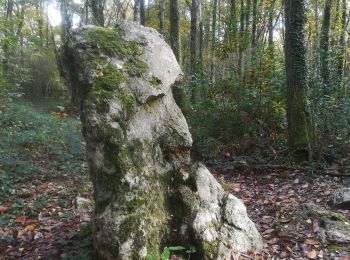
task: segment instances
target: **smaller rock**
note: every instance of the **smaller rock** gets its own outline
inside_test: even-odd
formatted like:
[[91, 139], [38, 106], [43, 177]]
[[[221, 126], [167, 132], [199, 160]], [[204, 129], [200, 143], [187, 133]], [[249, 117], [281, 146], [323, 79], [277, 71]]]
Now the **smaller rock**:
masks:
[[77, 197], [75, 200], [75, 204], [77, 209], [81, 209], [85, 208], [93, 203], [92, 202], [92, 201], [86, 198], [81, 197]]
[[350, 188], [341, 188], [343, 189], [338, 189], [334, 191], [331, 197], [330, 202], [331, 206], [342, 209], [350, 209]]

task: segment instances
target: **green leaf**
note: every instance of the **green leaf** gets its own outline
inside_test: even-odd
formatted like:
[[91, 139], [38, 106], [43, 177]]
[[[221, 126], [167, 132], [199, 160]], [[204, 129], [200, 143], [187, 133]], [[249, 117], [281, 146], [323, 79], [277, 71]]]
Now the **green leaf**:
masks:
[[161, 253], [161, 258], [162, 260], [166, 260], [170, 258], [170, 249], [167, 247], [166, 246], [163, 250], [162, 255]]
[[185, 248], [181, 246], [171, 246], [168, 248], [172, 251], [180, 251], [185, 250]]
[[155, 257], [151, 255], [148, 255], [147, 258], [147, 260], [155, 260]]

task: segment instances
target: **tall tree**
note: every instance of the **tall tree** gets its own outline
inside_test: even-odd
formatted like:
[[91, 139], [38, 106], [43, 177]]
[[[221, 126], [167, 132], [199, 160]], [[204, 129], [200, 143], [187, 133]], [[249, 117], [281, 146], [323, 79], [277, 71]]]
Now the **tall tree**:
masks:
[[170, 44], [173, 51], [178, 62], [180, 63], [181, 58], [180, 51], [180, 36], [179, 34], [180, 26], [179, 5], [178, 0], [170, 0]]
[[268, 46], [270, 54], [273, 56], [274, 47], [273, 44], [273, 40], [274, 24], [273, 24], [275, 4], [276, 0], [271, 0], [269, 10], [268, 27]]
[[105, 22], [104, 12], [106, 1], [107, 0], [90, 0], [90, 5], [95, 23], [100, 26], [104, 26]]
[[3, 42], [2, 46], [4, 54], [4, 58], [2, 64], [3, 73], [8, 76], [9, 70], [9, 63], [11, 47], [11, 39], [13, 38], [14, 34], [13, 13], [14, 5], [14, 1], [12, 0], [7, 0], [6, 5], [5, 24], [8, 24], [7, 25], [4, 30], [4, 33], [5, 39]]
[[197, 0], [192, 0], [191, 9], [191, 21], [190, 40], [190, 73], [192, 76], [195, 72], [196, 67], [197, 63], [197, 52], [198, 46], [197, 42], [198, 22], [198, 7]]
[[211, 38], [211, 72], [210, 77], [211, 75], [211, 81], [214, 87], [215, 83], [215, 77], [216, 61], [215, 57], [216, 39], [216, 34], [217, 18], [218, 0], [213, 0], [212, 17], [212, 24], [211, 29], [212, 27]]
[[162, 34], [164, 34], [164, 25], [165, 9], [165, 0], [160, 0], [159, 7], [159, 32]]
[[141, 25], [145, 25], [145, 0], [139, 0], [140, 2], [140, 23]]
[[329, 95], [331, 91], [330, 80], [329, 56], [329, 40], [330, 24], [331, 12], [332, 0], [325, 0], [325, 4], [323, 16], [322, 27], [320, 38], [320, 72], [323, 85], [324, 89], [324, 94]]
[[336, 75], [335, 75], [337, 83], [337, 88], [339, 89], [343, 75], [344, 60], [345, 48], [345, 43], [346, 25], [347, 7], [346, 0], [342, 0], [342, 8], [341, 25], [341, 29], [338, 46], [339, 44], [339, 47], [337, 52], [336, 67]]
[[134, 3], [134, 8], [133, 19], [134, 21], [139, 23], [140, 21], [140, 0], [135, 0]]
[[288, 127], [289, 145], [291, 153], [295, 155], [304, 155], [304, 152], [308, 152], [309, 158], [312, 156], [312, 142], [313, 136], [310, 117], [308, 113], [306, 96], [307, 82], [307, 73], [305, 38], [305, 32], [304, 28], [306, 19], [305, 10], [305, 0], [289, 0], [285, 2], [285, 58], [286, 74], [287, 96], [287, 115]]
[[241, 0], [240, 3], [240, 19], [239, 38], [240, 41], [239, 46], [239, 51], [238, 66], [238, 70], [240, 74], [242, 71], [242, 64], [244, 45], [244, 39], [245, 19], [244, 21], [245, 15], [244, 0]]

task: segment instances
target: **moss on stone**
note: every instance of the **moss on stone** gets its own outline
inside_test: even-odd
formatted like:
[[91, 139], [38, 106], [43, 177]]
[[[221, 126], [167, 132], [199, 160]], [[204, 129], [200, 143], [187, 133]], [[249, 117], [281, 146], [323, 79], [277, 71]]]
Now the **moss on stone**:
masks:
[[346, 246], [334, 244], [331, 244], [327, 246], [327, 249], [331, 252], [333, 253], [338, 252], [350, 252], [350, 248]]
[[151, 86], [156, 87], [157, 87], [162, 84], [162, 81], [158, 78], [154, 76], [152, 76], [151, 80], [149, 82]]
[[128, 74], [134, 77], [140, 77], [147, 71], [148, 67], [148, 65], [144, 62], [137, 58], [133, 57], [128, 60], [128, 61], [125, 65], [125, 67], [127, 71]]
[[118, 89], [120, 85], [123, 81], [124, 79], [122, 73], [117, 69], [109, 65], [105, 65], [102, 69], [99, 74], [94, 80], [93, 88], [101, 88], [105, 90], [112, 91]]
[[109, 111], [109, 100], [113, 94], [113, 92], [99, 88], [95, 88], [90, 91], [84, 100], [84, 107], [88, 109], [93, 109], [100, 113], [105, 113]]
[[218, 251], [218, 242], [216, 241], [209, 242], [207, 241], [203, 241], [202, 244], [202, 250], [204, 254], [204, 259], [215, 259], [217, 257]]
[[87, 34], [85, 38], [87, 44], [93, 47], [102, 49], [103, 52], [108, 55], [113, 55], [117, 54], [124, 55], [128, 55], [129, 53], [128, 49], [126, 45], [126, 41], [120, 35], [117, 30], [111, 28], [96, 27], [87, 29]]

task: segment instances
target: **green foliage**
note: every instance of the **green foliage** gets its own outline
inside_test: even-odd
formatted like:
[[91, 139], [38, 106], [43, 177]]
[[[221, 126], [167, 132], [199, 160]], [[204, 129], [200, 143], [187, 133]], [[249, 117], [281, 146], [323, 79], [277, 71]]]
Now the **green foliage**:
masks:
[[[171, 256], [171, 252], [174, 252], [179, 254], [182, 255], [185, 253], [188, 255], [187, 259], [190, 259], [191, 254], [193, 254], [197, 252], [197, 251], [195, 247], [196, 246], [190, 245], [189, 246], [186, 250], [186, 248], [182, 246], [174, 246], [164, 247], [164, 248], [160, 256], [160, 259], [163, 260], [169, 260]], [[154, 260], [157, 258], [153, 257], [155, 256], [149, 255], [147, 257], [148, 260]], [[182, 259], [181, 256], [180, 259]], [[178, 254], [177, 256], [179, 256]]]
[[[6, 108], [2, 110], [0, 121], [0, 140], [1, 144], [0, 151], [0, 178], [1, 182], [0, 197], [0, 201], [6, 198], [11, 189], [12, 183], [19, 179], [28, 179], [32, 178], [32, 174], [39, 173], [45, 176], [55, 176], [56, 172], [65, 172], [70, 175], [79, 174], [83, 168], [86, 168], [85, 159], [85, 152], [81, 145], [82, 139], [80, 132], [80, 124], [75, 120], [69, 118], [61, 119], [51, 115], [41, 114], [37, 112], [28, 104], [22, 104], [14, 102], [8, 104]], [[39, 208], [44, 206], [44, 201], [39, 202], [35, 205]]]

